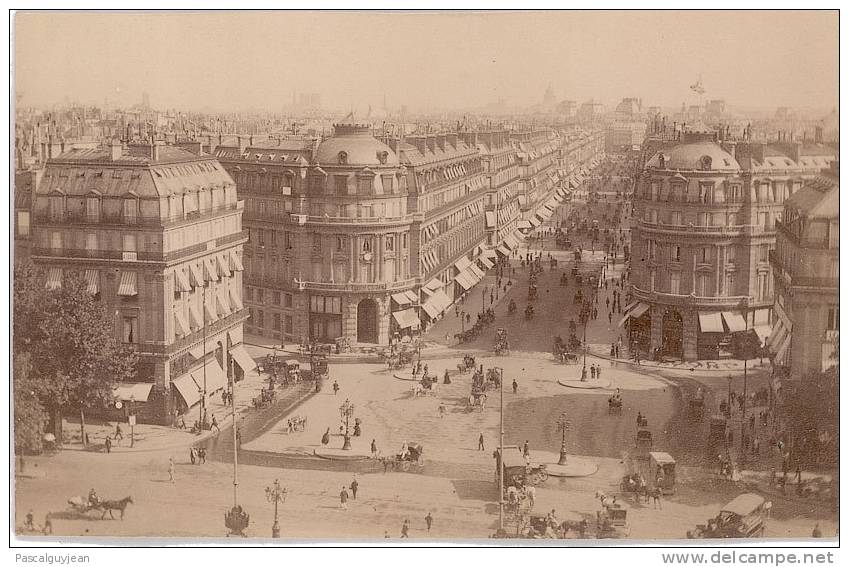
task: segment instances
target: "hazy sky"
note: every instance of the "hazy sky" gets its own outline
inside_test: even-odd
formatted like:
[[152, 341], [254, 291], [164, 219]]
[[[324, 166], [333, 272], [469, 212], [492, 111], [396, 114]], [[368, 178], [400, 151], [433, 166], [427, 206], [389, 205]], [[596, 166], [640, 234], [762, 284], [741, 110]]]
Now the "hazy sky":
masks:
[[277, 110], [292, 100], [293, 92], [319, 92], [326, 106], [362, 108], [369, 104], [380, 108], [385, 93], [389, 106], [478, 107], [502, 98], [509, 104], [538, 103], [550, 82], [558, 99], [588, 100], [592, 96], [609, 105], [624, 96], [642, 96], [645, 105], [676, 105], [698, 102], [689, 87], [701, 74], [707, 98], [723, 98], [735, 106], [836, 107], [838, 98], [838, 23], [837, 12], [597, 12], [403, 13], [265, 12], [171, 13], [16, 13], [14, 77], [22, 105], [46, 105], [65, 100], [102, 103], [105, 97], [119, 103], [140, 103], [142, 90], [149, 92], [153, 107], [242, 109], [255, 106]]

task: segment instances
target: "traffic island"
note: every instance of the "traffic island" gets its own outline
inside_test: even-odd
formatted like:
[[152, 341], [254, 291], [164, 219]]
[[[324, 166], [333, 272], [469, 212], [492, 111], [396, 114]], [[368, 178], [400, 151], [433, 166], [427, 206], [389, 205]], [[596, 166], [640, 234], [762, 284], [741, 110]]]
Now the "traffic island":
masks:
[[582, 456], [570, 455], [566, 455], [565, 464], [559, 464], [560, 458], [560, 454], [548, 452], [532, 451], [533, 463], [538, 463], [545, 464], [545, 470], [550, 476], [564, 478], [574, 478], [590, 476], [596, 473], [599, 467], [596, 463]]
[[560, 385], [569, 388], [592, 390], [603, 390], [611, 388], [611, 382], [608, 380], [597, 380], [589, 379], [585, 381], [581, 381], [580, 378], [569, 379], [563, 378], [558, 378], [557, 381]]
[[340, 448], [334, 448], [322, 447], [314, 449], [314, 454], [318, 457], [331, 460], [346, 461], [360, 461], [367, 460], [372, 458], [370, 452], [359, 450], [355, 448], [348, 450], [344, 450]]

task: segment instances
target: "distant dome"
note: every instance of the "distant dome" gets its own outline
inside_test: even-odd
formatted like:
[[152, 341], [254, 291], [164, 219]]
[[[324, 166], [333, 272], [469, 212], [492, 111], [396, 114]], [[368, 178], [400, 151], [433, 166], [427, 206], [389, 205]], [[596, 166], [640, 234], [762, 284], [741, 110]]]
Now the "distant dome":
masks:
[[316, 153], [316, 160], [319, 165], [340, 165], [363, 166], [400, 165], [397, 155], [385, 144], [373, 137], [370, 123], [361, 124], [334, 124], [334, 135], [321, 142]]
[[731, 172], [737, 172], [741, 169], [739, 164], [733, 156], [725, 151], [717, 144], [710, 142], [698, 142], [700, 143], [683, 144], [675, 147], [670, 150], [657, 153], [646, 164], [647, 168], [691, 170], [707, 170]]

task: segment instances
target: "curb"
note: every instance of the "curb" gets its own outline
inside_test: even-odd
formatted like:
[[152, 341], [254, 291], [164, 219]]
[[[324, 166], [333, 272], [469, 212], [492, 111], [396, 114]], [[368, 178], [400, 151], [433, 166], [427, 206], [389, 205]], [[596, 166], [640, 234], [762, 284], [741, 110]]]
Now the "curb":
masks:
[[[627, 365], [633, 368], [644, 368], [656, 370], [662, 370], [680, 372], [719, 372], [735, 374], [743, 374], [743, 369], [694, 368], [690, 367], [682, 368], [683, 367], [662, 366], [649, 361], [644, 363], [637, 364], [630, 359], [613, 358], [606, 354], [600, 354], [590, 350], [589, 354], [597, 358], [615, 362], [615, 363]], [[767, 366], [751, 366], [748, 371], [762, 370], [768, 367]]]
[[570, 380], [570, 381], [558, 379], [557, 382], [562, 386], [569, 388], [584, 390], [609, 390], [612, 382], [608, 381], [603, 384], [595, 384], [588, 380], [587, 382], [582, 382], [579, 380]]

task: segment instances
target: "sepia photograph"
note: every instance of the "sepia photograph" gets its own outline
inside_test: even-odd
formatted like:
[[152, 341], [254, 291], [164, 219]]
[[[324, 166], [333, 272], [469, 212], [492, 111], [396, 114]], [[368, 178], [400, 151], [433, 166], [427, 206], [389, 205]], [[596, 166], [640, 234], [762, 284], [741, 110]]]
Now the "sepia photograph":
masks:
[[839, 545], [839, 10], [370, 10], [10, 10], [9, 348], [10, 540], [19, 545], [265, 545], [323, 544], [601, 547], [649, 545]]

